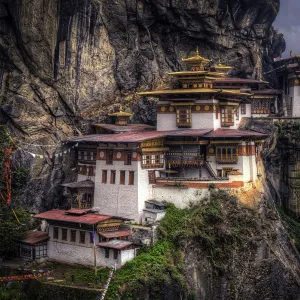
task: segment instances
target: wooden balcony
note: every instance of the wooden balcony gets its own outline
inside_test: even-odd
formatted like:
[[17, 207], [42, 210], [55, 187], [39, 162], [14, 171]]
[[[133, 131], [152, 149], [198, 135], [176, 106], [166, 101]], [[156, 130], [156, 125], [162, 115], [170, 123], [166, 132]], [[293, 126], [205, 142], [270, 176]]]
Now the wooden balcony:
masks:
[[177, 160], [168, 160], [167, 162], [167, 166], [170, 166], [170, 168], [183, 167], [199, 167], [204, 164], [204, 161], [202, 160], [198, 160], [192, 159], [194, 160], [190, 160], [182, 159], [184, 160], [178, 159], [179, 160], [175, 159]]
[[234, 122], [221, 122], [221, 127], [227, 127], [234, 126]]
[[145, 164], [142, 164], [142, 168], [148, 169], [151, 168], [162, 168], [164, 167], [164, 163], [149, 163]]
[[217, 153], [216, 157], [216, 161], [219, 163], [230, 164], [236, 164], [238, 161], [238, 156], [237, 154], [227, 155], [221, 155], [223, 154], [219, 155]]
[[190, 128], [192, 126], [192, 122], [177, 122], [177, 127], [182, 128]]

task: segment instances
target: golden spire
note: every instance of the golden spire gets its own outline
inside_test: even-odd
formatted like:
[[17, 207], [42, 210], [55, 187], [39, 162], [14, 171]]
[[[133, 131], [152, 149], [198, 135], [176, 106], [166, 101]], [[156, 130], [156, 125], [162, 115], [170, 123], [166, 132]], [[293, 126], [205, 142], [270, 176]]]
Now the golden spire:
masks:
[[293, 53], [292, 49], [291, 51], [290, 49], [290, 57], [292, 57]]
[[196, 56], [199, 56], [199, 52], [198, 47], [197, 45], [196, 52]]

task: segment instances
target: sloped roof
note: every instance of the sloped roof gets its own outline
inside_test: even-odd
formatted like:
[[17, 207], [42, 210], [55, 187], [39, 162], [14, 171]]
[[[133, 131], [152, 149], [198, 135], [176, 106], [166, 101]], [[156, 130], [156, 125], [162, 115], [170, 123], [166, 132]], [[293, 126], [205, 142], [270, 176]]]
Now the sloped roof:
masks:
[[96, 185], [95, 184], [92, 180], [88, 179], [87, 180], [83, 180], [83, 181], [67, 183], [62, 184], [60, 185], [66, 187], [71, 188], [92, 188]]
[[64, 210], [60, 210], [54, 209], [49, 211], [35, 215], [35, 218], [43, 219], [47, 220], [65, 222], [76, 223], [80, 223], [90, 225], [94, 225], [98, 223], [112, 218], [112, 216], [107, 215], [103, 215], [92, 213], [87, 213], [83, 215], [69, 214]]
[[46, 241], [49, 237], [47, 232], [38, 231], [30, 230], [25, 232], [25, 236], [23, 240], [20, 241], [20, 242], [33, 245], [36, 244]]
[[108, 248], [120, 250], [132, 245], [133, 243], [128, 241], [120, 240], [110, 240], [112, 241], [98, 243], [97, 246], [101, 247], [102, 248]]
[[213, 138], [244, 138], [248, 137], [257, 138], [264, 138], [268, 136], [268, 135], [252, 131], [241, 130], [235, 129], [219, 129], [212, 131], [206, 135], [206, 137]]

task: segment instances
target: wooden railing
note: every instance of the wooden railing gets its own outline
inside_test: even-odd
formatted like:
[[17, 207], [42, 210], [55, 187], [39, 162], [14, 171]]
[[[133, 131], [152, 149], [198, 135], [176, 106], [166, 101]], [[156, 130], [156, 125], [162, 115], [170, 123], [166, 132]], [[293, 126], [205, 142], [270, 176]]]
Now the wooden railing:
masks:
[[238, 155], [236, 154], [227, 155], [217, 154], [216, 157], [216, 161], [219, 163], [237, 163], [238, 161]]

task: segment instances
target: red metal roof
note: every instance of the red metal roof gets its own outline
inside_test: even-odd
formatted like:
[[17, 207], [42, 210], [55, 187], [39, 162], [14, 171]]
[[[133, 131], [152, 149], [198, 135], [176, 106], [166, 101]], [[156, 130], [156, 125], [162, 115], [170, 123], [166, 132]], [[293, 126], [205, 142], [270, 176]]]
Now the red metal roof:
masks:
[[214, 129], [188, 129], [186, 130], [182, 130], [166, 131], [166, 136], [199, 136], [203, 136], [213, 130]]
[[112, 218], [112, 216], [107, 215], [103, 215], [92, 213], [87, 213], [83, 215], [79, 215], [69, 214], [64, 210], [58, 210], [54, 209], [49, 211], [35, 215], [36, 218], [49, 220], [56, 221], [67, 222], [76, 223], [80, 223], [84, 224], [93, 225], [108, 219]]
[[125, 126], [123, 126], [112, 124], [92, 124], [92, 126], [97, 127], [98, 127], [114, 132], [118, 133], [123, 132], [139, 132], [144, 131], [155, 130], [155, 127], [153, 126], [148, 125], [144, 124], [129, 124]]
[[98, 243], [97, 246], [102, 247], [100, 248], [105, 248], [118, 249], [118, 250], [122, 249], [127, 248], [127, 247], [132, 245], [132, 242], [121, 240], [110, 240], [112, 241]]
[[37, 231], [30, 230], [25, 232], [25, 236], [23, 240], [20, 242], [33, 245], [39, 243], [46, 241], [49, 237], [47, 232]]
[[99, 134], [89, 135], [78, 137], [71, 138], [66, 142], [78, 142], [82, 141], [89, 142], [102, 142], [119, 143], [136, 142], [140, 142], [153, 139], [165, 137], [166, 133], [165, 132], [157, 131], [147, 131], [143, 132], [122, 133], [116, 134]]
[[99, 234], [104, 237], [107, 238], [112, 238], [123, 237], [130, 236], [132, 235], [130, 231], [124, 231], [118, 230], [120, 231], [112, 231], [100, 232]]
[[66, 209], [65, 214], [72, 214], [81, 215], [86, 214], [92, 211], [89, 209], [83, 209], [73, 208], [68, 210], [67, 211]]
[[216, 130], [215, 130], [206, 135], [206, 137], [213, 138], [238, 138], [251, 137], [264, 138], [268, 136], [268, 135], [252, 131], [241, 130], [233, 129], [218, 129]]
[[97, 134], [71, 138], [66, 142], [79, 142], [83, 141], [88, 142], [88, 141], [93, 142], [103, 142], [118, 143], [137, 142], [141, 142], [147, 140], [158, 138], [161, 138], [169, 136], [202, 136], [211, 131], [212, 129], [189, 129], [185, 130], [181, 130], [161, 131], [152, 131], [140, 132], [130, 133], [108, 134]]
[[256, 80], [249, 78], [251, 79], [239, 78], [233, 78], [227, 77], [225, 78], [219, 78], [214, 81], [214, 83], [243, 83], [256, 84], [254, 83], [261, 84], [265, 84], [268, 82]]

